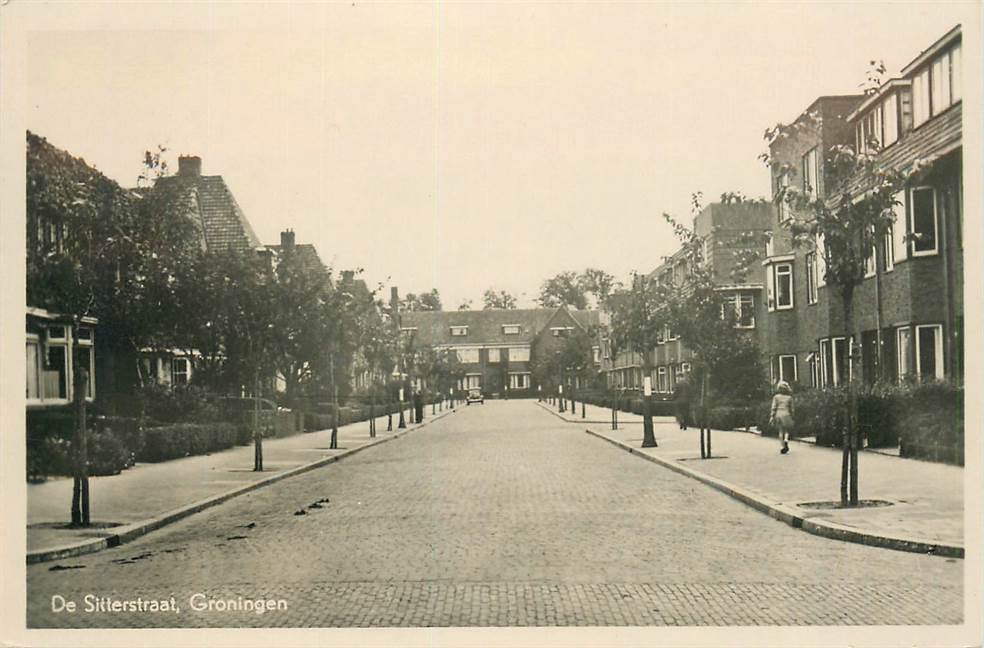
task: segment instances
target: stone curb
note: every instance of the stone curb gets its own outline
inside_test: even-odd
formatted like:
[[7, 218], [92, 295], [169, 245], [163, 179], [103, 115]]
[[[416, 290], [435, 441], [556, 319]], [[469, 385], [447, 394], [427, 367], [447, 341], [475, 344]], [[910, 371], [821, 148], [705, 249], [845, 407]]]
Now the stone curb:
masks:
[[27, 552], [26, 558], [27, 565], [79, 556], [97, 552], [124, 544], [165, 526], [201, 511], [223, 503], [231, 499], [293, 476], [299, 475], [335, 462], [364, 450], [401, 437], [408, 433], [419, 429], [456, 411], [452, 409], [433, 415], [422, 423], [400, 431], [395, 431], [392, 435], [378, 438], [358, 447], [277, 473], [226, 492], [211, 496], [188, 505], [173, 509], [162, 514], [120, 527], [113, 533], [104, 537], [65, 545], [58, 547]]
[[[552, 414], [558, 418], [568, 423], [593, 424], [611, 424], [608, 420], [603, 421], [599, 420], [583, 419], [580, 418], [572, 419], [563, 416], [551, 406], [541, 402], [537, 401], [537, 405], [546, 411]], [[643, 423], [640, 421], [620, 421], [618, 425], [629, 424], [635, 425]]]
[[964, 546], [941, 543], [933, 541], [884, 535], [859, 530], [833, 522], [810, 519], [794, 506], [783, 504], [753, 490], [737, 486], [666, 459], [643, 452], [641, 448], [637, 448], [590, 429], [585, 429], [586, 433], [608, 442], [632, 454], [699, 481], [753, 508], [793, 527], [821, 537], [896, 550], [955, 558], [964, 558]]

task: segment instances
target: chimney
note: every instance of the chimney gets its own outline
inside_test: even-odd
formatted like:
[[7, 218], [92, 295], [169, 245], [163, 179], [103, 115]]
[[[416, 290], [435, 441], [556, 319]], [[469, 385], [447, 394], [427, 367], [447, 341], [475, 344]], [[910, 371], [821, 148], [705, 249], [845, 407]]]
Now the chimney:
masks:
[[281, 248], [285, 251], [289, 251], [294, 249], [295, 241], [295, 234], [293, 230], [288, 229], [281, 232], [280, 236], [281, 244]]
[[391, 291], [390, 306], [394, 315], [398, 315], [399, 311], [399, 297], [398, 288], [395, 286], [391, 287]]
[[186, 177], [201, 177], [201, 158], [198, 156], [179, 156], [178, 161], [178, 175]]
[[346, 270], [341, 272], [342, 278], [342, 282], [345, 284], [351, 284], [354, 279], [354, 271], [350, 270]]

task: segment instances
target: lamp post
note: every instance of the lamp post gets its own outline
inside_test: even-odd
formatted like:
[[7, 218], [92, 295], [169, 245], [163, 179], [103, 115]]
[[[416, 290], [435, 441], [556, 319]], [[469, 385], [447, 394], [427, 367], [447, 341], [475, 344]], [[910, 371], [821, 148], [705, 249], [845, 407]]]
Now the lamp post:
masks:
[[404, 391], [403, 382], [405, 379], [406, 374], [401, 372], [400, 375], [401, 387], [400, 385], [398, 394], [399, 406], [399, 410], [398, 429], [406, 429], [406, 423], [404, 411]]
[[543, 401], [542, 394], [542, 384], [538, 384], [537, 387], [538, 398], [538, 402], [542, 402]]
[[565, 412], [563, 392], [563, 383], [561, 382], [558, 386], [558, 412], [562, 413]]

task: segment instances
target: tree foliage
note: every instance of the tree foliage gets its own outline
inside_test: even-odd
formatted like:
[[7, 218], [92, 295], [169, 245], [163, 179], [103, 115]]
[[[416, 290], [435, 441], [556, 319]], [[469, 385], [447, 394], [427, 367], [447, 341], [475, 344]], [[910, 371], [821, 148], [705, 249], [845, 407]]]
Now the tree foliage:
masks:
[[493, 288], [487, 288], [483, 295], [483, 308], [486, 310], [511, 310], [517, 308], [517, 300], [515, 296], [504, 290], [497, 290]]

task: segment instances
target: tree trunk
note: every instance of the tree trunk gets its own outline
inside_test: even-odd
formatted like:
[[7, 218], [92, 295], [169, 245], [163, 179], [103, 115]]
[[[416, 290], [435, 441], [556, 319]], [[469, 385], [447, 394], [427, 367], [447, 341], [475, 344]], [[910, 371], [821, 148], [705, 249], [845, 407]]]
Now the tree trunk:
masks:
[[369, 414], [370, 428], [370, 438], [375, 438], [376, 434], [375, 423], [375, 393], [374, 389], [370, 388], [370, 410]]
[[[642, 448], [658, 447], [655, 439], [654, 432], [651, 406], [652, 394], [646, 395], [644, 389], [642, 399], [643, 423], [643, 435]], [[650, 362], [646, 361], [643, 364], [643, 383], [645, 386], [645, 378], [649, 377], [651, 381], [651, 369]], [[647, 358], [649, 354], [645, 353], [643, 358]]]
[[704, 371], [702, 379], [702, 432], [706, 430], [707, 441], [706, 442], [706, 458], [712, 457], [711, 440], [711, 430], [708, 423], [708, 414], [707, 395], [709, 392], [709, 376], [707, 371]]
[[259, 373], [257, 370], [254, 380], [254, 406], [253, 410], [254, 414], [253, 418], [254, 446], [254, 466], [253, 471], [258, 472], [263, 472], [263, 456], [262, 441], [263, 433], [260, 424], [260, 384]]
[[846, 362], [847, 380], [847, 398], [845, 422], [846, 427], [842, 440], [842, 455], [841, 500], [842, 505], [858, 506], [858, 433], [856, 417], [856, 396], [854, 382], [851, 377], [854, 329], [853, 296], [853, 290], [845, 290], [842, 295], [846, 335], [845, 343], [847, 347]]
[[335, 374], [335, 362], [334, 353], [330, 353], [330, 370], [332, 394], [332, 409], [333, 413], [332, 422], [332, 428], [330, 444], [330, 449], [337, 449], [338, 424], [339, 412], [338, 399], [337, 378]]
[[76, 425], [73, 437], [74, 473], [71, 512], [72, 526], [79, 526], [86, 527], [90, 525], [89, 491], [88, 484], [88, 461], [86, 421], [86, 396], [89, 376], [87, 368], [81, 366], [80, 357], [80, 348], [78, 342], [78, 324], [73, 324], [73, 353], [75, 360], [73, 364], [74, 369], [73, 384], [76, 412]]

